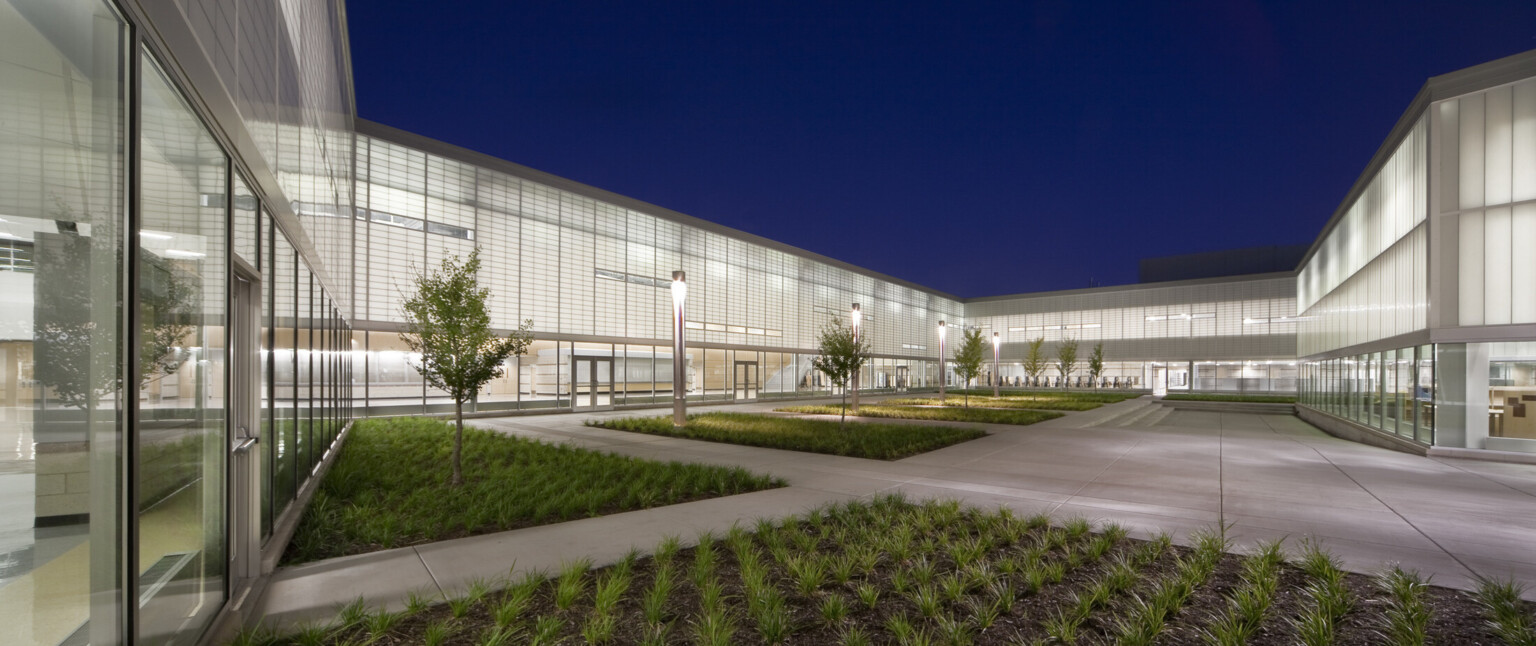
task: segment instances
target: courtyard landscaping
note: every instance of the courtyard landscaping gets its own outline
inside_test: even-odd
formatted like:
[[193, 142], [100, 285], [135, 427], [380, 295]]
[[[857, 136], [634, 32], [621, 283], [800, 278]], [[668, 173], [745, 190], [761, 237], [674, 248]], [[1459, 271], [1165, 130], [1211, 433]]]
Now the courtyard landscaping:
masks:
[[1164, 396], [1163, 400], [1174, 401], [1196, 401], [1246, 403], [1263, 403], [1292, 404], [1296, 403], [1296, 397], [1284, 395], [1255, 395], [1204, 393], [1193, 393], [1189, 394], [1169, 394]]
[[681, 428], [673, 427], [671, 416], [633, 417], [586, 421], [588, 426], [633, 432], [752, 446], [882, 460], [896, 460], [984, 436], [985, 432], [978, 429], [907, 424], [849, 423], [842, 427], [834, 421], [735, 413], [711, 413], [688, 415], [686, 424]]
[[285, 565], [723, 496], [784, 486], [780, 480], [741, 469], [637, 459], [573, 447], [551, 445], [474, 428], [464, 429], [463, 485], [451, 486], [448, 456], [451, 449], [452, 424], [418, 417], [358, 420], [305, 513], [284, 556]]
[[965, 394], [950, 394], [942, 401], [935, 396], [893, 398], [881, 401], [881, 404], [895, 406], [943, 406], [954, 407], [1024, 409], [1041, 410], [1076, 411], [1092, 410], [1108, 403], [1114, 403], [1123, 399], [1116, 399], [1107, 401], [1046, 394], [1008, 395], [993, 398], [989, 392], [984, 395], [976, 393], [970, 394], [968, 407]]
[[414, 597], [400, 613], [372, 608], [360, 601], [345, 608], [334, 623], [280, 636], [257, 628], [239, 635], [238, 644], [852, 644], [1462, 644], [1532, 644], [1536, 639], [1532, 607], [1514, 584], [1487, 581], [1474, 593], [1437, 587], [1411, 571], [1388, 567], [1371, 576], [1342, 572], [1335, 558], [1307, 543], [1263, 543], [1241, 555], [1217, 532], [1191, 537], [1192, 547], [1175, 546], [1166, 534], [1136, 541], [1119, 526], [984, 511], [949, 502], [912, 503], [898, 496], [823, 507], [796, 517], [698, 536], [692, 547], [671, 536], [646, 554], [635, 550], [615, 564], [600, 568], [582, 559], [556, 570], [481, 580], [451, 600]]
[[[1027, 425], [1050, 419], [1062, 417], [1062, 413], [1033, 410], [1012, 410], [978, 407], [969, 408], [957, 407], [940, 407], [935, 404], [931, 407], [895, 404], [904, 400], [861, 405], [857, 412], [857, 417], [998, 424]], [[848, 407], [836, 404], [822, 405], [805, 405], [774, 409], [780, 412], [821, 415], [839, 415]], [[855, 414], [849, 409], [849, 415]]]

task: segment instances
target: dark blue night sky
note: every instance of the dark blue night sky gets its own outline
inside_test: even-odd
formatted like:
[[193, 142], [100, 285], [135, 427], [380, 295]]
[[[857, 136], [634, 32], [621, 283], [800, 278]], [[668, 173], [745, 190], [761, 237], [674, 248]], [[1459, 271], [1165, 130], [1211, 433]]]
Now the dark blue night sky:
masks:
[[1426, 78], [1536, 47], [1536, 2], [1191, 2], [811, 3], [417, 2], [372, 0], [347, 5], [359, 115], [966, 297], [1135, 282], [1139, 257], [1312, 241]]

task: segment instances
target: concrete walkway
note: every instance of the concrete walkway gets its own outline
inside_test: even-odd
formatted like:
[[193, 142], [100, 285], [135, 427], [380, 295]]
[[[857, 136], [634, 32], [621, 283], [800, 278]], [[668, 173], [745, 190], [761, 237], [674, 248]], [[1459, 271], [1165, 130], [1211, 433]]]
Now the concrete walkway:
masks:
[[[1193, 531], [1225, 525], [1240, 550], [1259, 541], [1283, 538], [1294, 549], [1303, 538], [1316, 540], [1355, 571], [1369, 572], [1394, 562], [1432, 576], [1435, 584], [1467, 588], [1477, 576], [1514, 577], [1536, 587], [1536, 466], [1414, 456], [1333, 438], [1293, 416], [1166, 410], [1145, 397], [1025, 427], [985, 424], [990, 436], [892, 463], [634, 434], [582, 426], [584, 420], [664, 411], [635, 411], [473, 420], [481, 428], [645, 458], [737, 466], [787, 479], [787, 488], [339, 559], [279, 570], [256, 608], [268, 626], [329, 619], [338, 607], [359, 597], [400, 608], [410, 593], [451, 596], [476, 579], [493, 579], [532, 570], [553, 571], [566, 561], [586, 557], [600, 565], [615, 561], [631, 548], [648, 550], [668, 534], [690, 539], [703, 531], [724, 531], [737, 522], [794, 514], [830, 502], [899, 491], [916, 498], [955, 498], [974, 505], [1119, 523], [1141, 538], [1165, 530], [1181, 541]], [[776, 402], [720, 408], [743, 412], [771, 410]]]

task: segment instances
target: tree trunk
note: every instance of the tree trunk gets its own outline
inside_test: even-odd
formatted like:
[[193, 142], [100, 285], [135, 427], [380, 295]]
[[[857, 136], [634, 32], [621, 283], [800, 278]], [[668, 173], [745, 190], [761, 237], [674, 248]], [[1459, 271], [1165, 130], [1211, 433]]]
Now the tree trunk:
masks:
[[853, 386], [851, 400], [850, 409], [854, 414], [858, 414], [859, 398], [858, 386], [859, 384], [859, 377], [858, 372], [855, 372], [850, 381]]
[[452, 476], [451, 485], [456, 487], [463, 485], [461, 463], [463, 423], [462, 410], [462, 400], [455, 400], [455, 411], [456, 427], [451, 459], [452, 465]]
[[847, 382], [845, 381], [843, 385], [842, 398], [841, 397], [842, 404], [840, 407], [840, 423], [839, 427], [841, 431], [845, 430], [845, 422], [847, 411], [847, 407], [846, 403], [847, 399]]

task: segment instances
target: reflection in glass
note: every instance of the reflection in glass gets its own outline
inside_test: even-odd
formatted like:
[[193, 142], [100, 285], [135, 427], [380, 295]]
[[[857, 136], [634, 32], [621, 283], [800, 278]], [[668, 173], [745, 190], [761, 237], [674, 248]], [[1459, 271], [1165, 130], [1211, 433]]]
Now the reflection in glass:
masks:
[[274, 425], [272, 398], [272, 336], [273, 324], [272, 309], [273, 277], [271, 273], [272, 255], [270, 240], [272, 229], [270, 214], [264, 211], [260, 215], [260, 266], [263, 273], [261, 288], [261, 321], [258, 341], [261, 353], [260, 412], [261, 417], [259, 450], [265, 451], [261, 476], [261, 535], [263, 539], [271, 535], [273, 519], [273, 472], [276, 442], [273, 431]]
[[296, 364], [295, 399], [296, 424], [295, 443], [295, 458], [298, 469], [297, 483], [302, 484], [311, 462], [312, 446], [311, 370], [312, 366], [311, 358], [312, 294], [313, 276], [303, 257], [297, 259], [295, 351]]
[[67, 641], [107, 644], [120, 642], [118, 581], [122, 541], [117, 502], [120, 470], [121, 314], [125, 218], [123, 78], [126, 28], [122, 20], [104, 3], [94, 0], [0, 1], [0, 164], [0, 326], [0, 642], [51, 645]]
[[297, 419], [296, 396], [296, 281], [296, 255], [291, 243], [278, 231], [273, 238], [273, 270], [271, 276], [273, 299], [273, 397], [274, 441], [270, 451], [273, 484], [270, 505], [273, 515], [280, 515], [297, 492], [296, 440]]
[[224, 372], [226, 161], [219, 147], [148, 54], [142, 56], [141, 202], [139, 284], [136, 300], [139, 308], [138, 399], [141, 419], [132, 439], [138, 443], [139, 584], [149, 600], [140, 609], [139, 640], [145, 643], [193, 643], [221, 604], [224, 591]]

